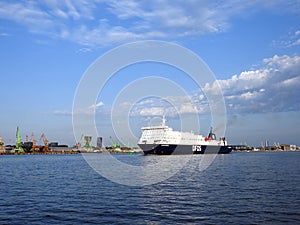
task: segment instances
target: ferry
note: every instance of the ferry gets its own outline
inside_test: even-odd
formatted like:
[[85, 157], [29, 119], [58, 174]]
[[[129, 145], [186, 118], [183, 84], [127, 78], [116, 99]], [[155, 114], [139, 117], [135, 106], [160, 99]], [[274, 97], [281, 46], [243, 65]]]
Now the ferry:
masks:
[[142, 134], [139, 140], [138, 145], [143, 151], [145, 155], [152, 154], [160, 155], [183, 154], [227, 154], [231, 152], [232, 148], [228, 146], [225, 137], [223, 137], [218, 140], [217, 141], [216, 136], [213, 132], [212, 127], [207, 137], [205, 137], [200, 134], [196, 134], [192, 132], [187, 132], [175, 131], [170, 127], [166, 125], [166, 120], [164, 115], [163, 117], [161, 125], [145, 127], [141, 128]]

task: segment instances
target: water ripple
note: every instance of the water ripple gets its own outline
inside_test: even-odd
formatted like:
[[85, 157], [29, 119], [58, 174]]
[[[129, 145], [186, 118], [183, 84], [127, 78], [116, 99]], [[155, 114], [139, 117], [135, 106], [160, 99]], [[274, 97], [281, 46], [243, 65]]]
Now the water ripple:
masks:
[[[298, 165], [300, 158], [300, 152], [281, 153], [235, 153], [223, 156], [217, 156], [215, 161], [207, 170], [199, 172], [196, 158], [176, 175], [165, 181], [154, 185], [141, 187], [130, 187], [116, 184], [102, 177], [90, 168], [81, 155], [69, 155], [49, 156], [45, 155], [17, 156], [1, 156], [0, 161], [1, 180], [0, 189], [0, 224], [204, 224], [299, 224], [300, 212], [300, 169]], [[124, 161], [131, 159], [125, 155], [116, 155]], [[147, 161], [147, 157], [138, 156], [133, 159], [138, 160]]]

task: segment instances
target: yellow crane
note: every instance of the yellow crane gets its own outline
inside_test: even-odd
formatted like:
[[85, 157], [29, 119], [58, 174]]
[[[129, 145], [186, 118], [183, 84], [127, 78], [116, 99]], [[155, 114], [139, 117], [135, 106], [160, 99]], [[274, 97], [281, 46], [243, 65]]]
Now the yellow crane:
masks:
[[32, 131], [31, 137], [32, 147], [33, 151], [39, 150], [37, 148], [36, 142], [37, 144], [37, 142], [34, 138], [34, 134]]
[[44, 151], [48, 151], [49, 149], [49, 142], [46, 138], [44, 133], [43, 132], [40, 138], [40, 140], [42, 140], [44, 144]]

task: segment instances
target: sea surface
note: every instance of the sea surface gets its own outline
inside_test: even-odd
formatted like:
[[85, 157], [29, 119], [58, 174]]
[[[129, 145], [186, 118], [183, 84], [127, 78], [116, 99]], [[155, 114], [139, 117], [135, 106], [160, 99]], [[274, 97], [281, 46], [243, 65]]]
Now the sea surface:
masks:
[[[118, 184], [103, 177], [93, 170], [81, 155], [0, 155], [0, 224], [300, 224], [300, 152], [246, 152], [244, 153], [233, 153], [226, 155], [217, 155], [212, 164], [206, 170], [200, 171], [196, 165], [202, 156], [198, 155], [193, 158], [192, 166], [188, 164], [173, 176], [168, 179], [155, 184], [136, 187]], [[132, 162], [137, 165], [141, 162], [165, 159], [162, 157], [175, 157], [173, 156], [162, 156], [124, 155], [120, 154], [113, 157], [123, 162]], [[163, 171], [168, 168], [156, 168]]]

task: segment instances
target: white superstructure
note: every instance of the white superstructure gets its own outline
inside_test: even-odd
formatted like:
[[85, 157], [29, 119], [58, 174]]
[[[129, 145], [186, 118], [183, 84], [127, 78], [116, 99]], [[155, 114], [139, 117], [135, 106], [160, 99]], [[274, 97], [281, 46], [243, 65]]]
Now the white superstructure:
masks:
[[211, 131], [208, 137], [204, 137], [200, 134], [196, 134], [192, 132], [187, 132], [173, 131], [173, 129], [167, 126], [166, 123], [165, 117], [163, 117], [162, 124], [158, 126], [142, 127], [142, 134], [138, 144], [154, 144], [159, 145], [157, 144], [166, 145], [206, 145], [223, 146], [227, 146], [227, 142], [224, 137], [219, 140], [215, 140], [215, 136]]

